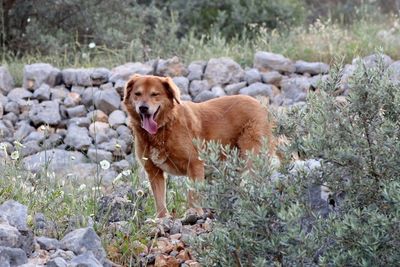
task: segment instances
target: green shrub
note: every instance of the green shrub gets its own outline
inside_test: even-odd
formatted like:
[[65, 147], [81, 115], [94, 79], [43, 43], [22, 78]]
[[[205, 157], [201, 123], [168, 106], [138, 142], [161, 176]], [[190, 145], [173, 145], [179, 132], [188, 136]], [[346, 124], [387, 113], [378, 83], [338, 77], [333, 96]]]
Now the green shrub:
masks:
[[[390, 72], [380, 63], [372, 67], [359, 65], [351, 81], [351, 89], [346, 101], [340, 101], [334, 95], [340, 81], [341, 71], [334, 70], [318, 92], [309, 94], [307, 105], [291, 108], [283, 124], [276, 129], [290, 138], [291, 145], [286, 148], [288, 155], [296, 151], [305, 158], [319, 159], [320, 167], [312, 170], [299, 168], [299, 163], [293, 164], [284, 162], [277, 173], [265, 156], [265, 151], [258, 156], [253, 156], [253, 172], [245, 171], [246, 163], [238, 158], [237, 151], [219, 147], [216, 143], [209, 145], [202, 156], [210, 170], [210, 182], [202, 188], [206, 206], [216, 209], [217, 219], [213, 231], [193, 243], [204, 266], [396, 266], [400, 259], [398, 248], [400, 238], [398, 234], [400, 209], [400, 163], [400, 126], [398, 122], [400, 108], [400, 87], [389, 80]], [[315, 194], [319, 200], [319, 190], [312, 190], [324, 184], [331, 191], [328, 200], [322, 206], [330, 212], [324, 212], [315, 205]], [[226, 161], [220, 162], [219, 157], [221, 151], [228, 156]]]

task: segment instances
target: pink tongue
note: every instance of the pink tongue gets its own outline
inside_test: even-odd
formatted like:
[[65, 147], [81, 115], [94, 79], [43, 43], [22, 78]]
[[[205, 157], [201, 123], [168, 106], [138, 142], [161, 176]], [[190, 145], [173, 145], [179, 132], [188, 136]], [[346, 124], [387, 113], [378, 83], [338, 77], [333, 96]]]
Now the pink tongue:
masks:
[[158, 127], [157, 123], [153, 120], [152, 116], [143, 116], [142, 127], [143, 128], [149, 133], [153, 135], [156, 134]]

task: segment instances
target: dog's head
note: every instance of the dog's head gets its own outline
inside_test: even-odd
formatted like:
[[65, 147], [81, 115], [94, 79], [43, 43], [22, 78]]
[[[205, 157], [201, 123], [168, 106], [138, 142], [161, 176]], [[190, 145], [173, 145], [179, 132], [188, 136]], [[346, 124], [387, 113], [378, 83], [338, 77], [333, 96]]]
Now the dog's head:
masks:
[[130, 79], [125, 86], [123, 103], [129, 115], [135, 119], [140, 120], [142, 128], [152, 135], [156, 134], [158, 129], [175, 105], [180, 104], [180, 91], [173, 81], [170, 77], [162, 77], [147, 75], [141, 75], [135, 74]]

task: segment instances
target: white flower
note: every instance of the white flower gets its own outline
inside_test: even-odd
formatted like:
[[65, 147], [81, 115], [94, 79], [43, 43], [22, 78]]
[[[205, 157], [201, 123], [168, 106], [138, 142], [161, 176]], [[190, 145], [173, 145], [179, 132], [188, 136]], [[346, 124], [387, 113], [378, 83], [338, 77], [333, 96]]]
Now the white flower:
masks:
[[106, 170], [110, 168], [110, 163], [106, 160], [102, 160], [101, 162], [100, 160], [100, 165], [103, 170]]
[[21, 143], [18, 141], [14, 141], [15, 146], [20, 148], [24, 148], [25, 146]]
[[27, 20], [28, 24], [31, 20], [31, 18], [28, 18]]
[[15, 151], [11, 153], [11, 159], [15, 160], [19, 159], [19, 152], [17, 151]]
[[128, 176], [132, 174], [130, 173], [132, 173], [130, 169], [122, 171], [122, 173], [124, 176]]
[[97, 45], [93, 42], [89, 43], [88, 47], [91, 49], [95, 48], [96, 46]]
[[78, 189], [78, 191], [81, 191], [85, 189], [86, 187], [86, 185], [85, 184], [81, 184]]
[[122, 173], [118, 174], [114, 180], [113, 179], [112, 184], [114, 184], [122, 178], [122, 174], [120, 174]]
[[120, 149], [121, 147], [121, 145], [117, 143], [115, 144], [115, 148]]
[[136, 193], [137, 197], [142, 197], [144, 194], [145, 193], [141, 190], [137, 190]]

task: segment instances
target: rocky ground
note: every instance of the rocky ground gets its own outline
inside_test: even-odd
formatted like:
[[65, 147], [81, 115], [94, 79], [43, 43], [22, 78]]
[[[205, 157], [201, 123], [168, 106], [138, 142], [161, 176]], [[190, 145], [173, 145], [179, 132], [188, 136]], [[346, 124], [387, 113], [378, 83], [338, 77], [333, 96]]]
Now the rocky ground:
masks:
[[[60, 70], [48, 64], [39, 63], [25, 66], [22, 87], [15, 88], [13, 78], [5, 66], [0, 66], [0, 168], [4, 168], [8, 161], [20, 159], [25, 170], [34, 173], [40, 173], [44, 167], [64, 179], [75, 178], [86, 183], [99, 172], [104, 186], [109, 186], [122, 172], [132, 169], [136, 164], [132, 149], [133, 139], [127, 124], [126, 114], [121, 109], [121, 100], [125, 82], [134, 73], [172, 76], [181, 91], [182, 99], [198, 102], [226, 95], [242, 94], [267, 98], [272, 106], [285, 106], [305, 103], [307, 93], [328, 77], [329, 65], [319, 62], [293, 61], [281, 55], [264, 52], [256, 52], [253, 67], [244, 69], [230, 58], [221, 58], [193, 62], [186, 66], [176, 58], [138, 63], [128, 63], [110, 70], [104, 68]], [[27, 207], [11, 200], [0, 204], [0, 266], [86, 266], [113, 266], [112, 247], [108, 248], [109, 260], [91, 221], [86, 228], [72, 227], [60, 240], [49, 238], [51, 226], [42, 215], [36, 214], [30, 229], [27, 225], [28, 215]], [[146, 222], [152, 229], [148, 234], [154, 237], [150, 244], [136, 243], [141, 258], [135, 260], [143, 266], [199, 266], [187, 245], [188, 238], [211, 230], [212, 222], [211, 213], [201, 219], [189, 214], [184, 220], [173, 219]], [[346, 95], [351, 88], [348, 82], [358, 62], [362, 62], [368, 67], [375, 66], [378, 56], [372, 55], [362, 59], [355, 59], [352, 64], [345, 66], [337, 94]], [[113, 214], [109, 215], [108, 224], [111, 241], [115, 231], [130, 233], [126, 229], [127, 217], [123, 217], [116, 206], [112, 206]], [[117, 192], [99, 200], [99, 215], [117, 202], [126, 212], [130, 207]], [[392, 78], [400, 83], [400, 63], [384, 55], [384, 64], [392, 70]], [[98, 168], [100, 162], [110, 164], [108, 168]]]

